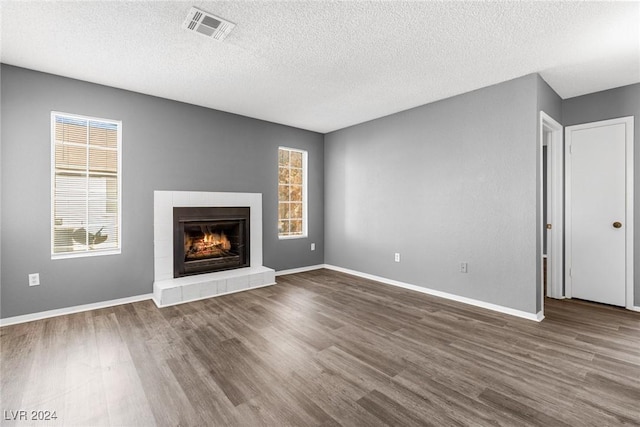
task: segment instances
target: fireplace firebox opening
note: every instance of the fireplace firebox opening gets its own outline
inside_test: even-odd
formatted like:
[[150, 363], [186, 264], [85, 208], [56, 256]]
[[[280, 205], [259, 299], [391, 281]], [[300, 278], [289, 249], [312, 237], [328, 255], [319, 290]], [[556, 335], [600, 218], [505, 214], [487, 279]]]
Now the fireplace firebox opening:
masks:
[[250, 207], [174, 207], [174, 278], [192, 275], [246, 267], [250, 266], [249, 241], [249, 225]]

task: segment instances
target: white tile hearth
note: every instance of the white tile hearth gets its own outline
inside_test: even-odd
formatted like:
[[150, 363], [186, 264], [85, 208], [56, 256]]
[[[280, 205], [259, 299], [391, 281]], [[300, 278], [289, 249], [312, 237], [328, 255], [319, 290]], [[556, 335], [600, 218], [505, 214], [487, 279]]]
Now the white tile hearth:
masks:
[[[262, 195], [257, 193], [197, 192], [179, 191], [154, 191], [154, 300], [157, 306], [161, 307], [275, 284], [275, 270], [262, 266]], [[178, 278], [173, 278], [173, 207], [250, 207], [250, 267]]]
[[275, 271], [269, 268], [260, 266], [189, 276], [161, 281], [155, 281], [153, 297], [154, 301], [159, 308], [177, 304], [236, 292], [275, 284]]

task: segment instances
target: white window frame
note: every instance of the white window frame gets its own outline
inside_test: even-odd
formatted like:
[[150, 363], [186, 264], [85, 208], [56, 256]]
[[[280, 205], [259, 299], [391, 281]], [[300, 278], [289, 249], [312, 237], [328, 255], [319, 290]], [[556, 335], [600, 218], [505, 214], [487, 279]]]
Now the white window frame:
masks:
[[[121, 254], [122, 242], [122, 121], [55, 111], [51, 111], [51, 118], [51, 208], [50, 212], [51, 226], [51, 260], [74, 258]], [[54, 253], [55, 200], [56, 147], [55, 140], [55, 136], [56, 116], [61, 116], [66, 118], [107, 123], [117, 125], [117, 189], [118, 193], [117, 204], [117, 219], [118, 223], [117, 232], [117, 238], [118, 246], [114, 249], [87, 249], [83, 251], [78, 251], [63, 253]]]
[[[278, 232], [278, 238], [281, 240], [286, 240], [308, 238], [308, 178], [308, 151], [301, 149], [294, 148], [283, 146], [278, 146], [278, 156], [277, 165], [278, 173], [280, 168], [279, 159], [279, 153], [280, 149], [294, 152], [298, 152], [302, 154], [302, 172], [303, 177], [302, 190], [302, 203], [303, 207], [302, 224], [302, 234], [296, 235], [281, 235], [279, 231]], [[278, 179], [277, 184], [278, 188], [277, 197], [277, 218], [276, 229], [279, 230], [278, 223], [280, 221], [279, 206], [280, 202], [279, 195], [279, 187], [280, 183], [278, 174]]]

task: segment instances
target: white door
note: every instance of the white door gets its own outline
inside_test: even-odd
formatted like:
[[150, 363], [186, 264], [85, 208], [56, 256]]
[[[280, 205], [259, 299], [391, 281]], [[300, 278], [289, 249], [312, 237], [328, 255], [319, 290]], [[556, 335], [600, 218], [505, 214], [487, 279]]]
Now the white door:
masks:
[[567, 254], [567, 296], [624, 307], [627, 302], [627, 270], [628, 258], [627, 231], [634, 216], [627, 217], [628, 185], [628, 138], [633, 136], [628, 129], [634, 125], [625, 118], [568, 127], [566, 131], [567, 167]]

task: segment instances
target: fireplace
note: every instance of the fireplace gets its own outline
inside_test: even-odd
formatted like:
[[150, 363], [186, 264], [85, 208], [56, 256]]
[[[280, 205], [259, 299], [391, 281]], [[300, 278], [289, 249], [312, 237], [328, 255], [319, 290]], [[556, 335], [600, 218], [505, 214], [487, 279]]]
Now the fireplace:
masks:
[[[154, 194], [154, 269], [153, 300], [158, 307], [164, 307], [272, 285], [276, 283], [274, 270], [263, 265], [262, 240], [262, 195], [258, 193], [209, 192], [193, 191], [168, 191], [156, 190]], [[226, 265], [217, 271], [201, 274], [183, 271], [181, 277], [174, 277], [175, 249], [182, 251], [179, 259], [186, 262], [185, 253], [184, 228], [180, 229], [180, 225], [175, 222], [179, 222], [183, 222], [182, 227], [195, 225], [199, 222], [214, 220], [221, 222], [222, 230], [211, 234], [206, 243], [213, 243], [214, 234], [218, 234], [222, 240], [223, 231], [231, 246], [217, 243], [222, 246], [220, 251], [211, 249], [211, 253], [239, 249], [240, 243], [234, 242], [236, 234], [243, 233], [244, 251], [238, 250], [238, 256], [244, 256], [244, 261], [233, 261], [234, 265]], [[191, 262], [209, 259], [210, 263], [222, 262], [222, 256], [214, 257], [203, 256], [188, 261], [190, 267], [204, 264]], [[238, 233], [228, 230], [229, 223], [240, 219], [240, 229]], [[195, 232], [199, 231], [204, 233], [198, 224]], [[181, 208], [191, 208], [182, 213]], [[175, 216], [173, 208], [179, 208]], [[181, 230], [176, 237], [176, 229]]]
[[174, 251], [174, 278], [246, 267], [250, 265], [249, 243], [250, 239], [250, 207], [173, 207]]

